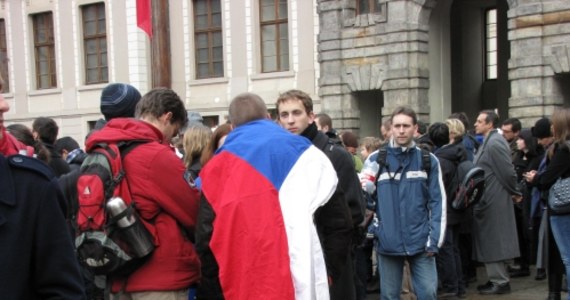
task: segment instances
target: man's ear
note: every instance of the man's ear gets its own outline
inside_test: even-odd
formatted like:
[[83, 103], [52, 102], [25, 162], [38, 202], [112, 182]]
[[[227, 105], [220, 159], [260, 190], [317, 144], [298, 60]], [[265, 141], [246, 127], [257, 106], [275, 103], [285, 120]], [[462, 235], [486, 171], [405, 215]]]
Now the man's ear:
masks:
[[171, 123], [172, 117], [173, 116], [172, 112], [168, 112], [164, 113], [161, 117], [160, 115], [159, 119], [161, 122]]
[[310, 124], [314, 123], [315, 119], [315, 113], [312, 111], [308, 113], [309, 120], [309, 124]]

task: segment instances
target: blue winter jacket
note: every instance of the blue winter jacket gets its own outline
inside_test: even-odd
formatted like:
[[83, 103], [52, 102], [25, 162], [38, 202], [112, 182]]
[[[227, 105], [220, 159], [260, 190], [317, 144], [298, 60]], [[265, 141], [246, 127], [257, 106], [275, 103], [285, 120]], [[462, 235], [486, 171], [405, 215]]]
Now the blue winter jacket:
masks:
[[391, 142], [387, 149], [386, 165], [379, 176], [377, 190], [378, 202], [376, 210], [379, 221], [379, 225], [376, 234], [379, 240], [378, 250], [380, 254], [399, 256], [411, 256], [425, 252], [437, 253], [443, 242], [446, 225], [446, 197], [439, 162], [434, 155], [430, 153], [431, 167], [428, 175], [422, 167], [422, 150], [414, 145], [408, 148], [393, 147]]

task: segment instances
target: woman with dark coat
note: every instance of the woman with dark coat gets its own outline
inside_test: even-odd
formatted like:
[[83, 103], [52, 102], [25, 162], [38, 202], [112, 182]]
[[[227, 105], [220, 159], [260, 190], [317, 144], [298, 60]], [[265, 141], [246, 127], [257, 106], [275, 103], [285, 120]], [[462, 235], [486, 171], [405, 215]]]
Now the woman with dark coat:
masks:
[[538, 146], [536, 138], [533, 137], [530, 129], [522, 129], [516, 141], [517, 150], [516, 150], [513, 158], [513, 162], [517, 176], [517, 180], [519, 183], [519, 187], [523, 195], [523, 200], [519, 203], [515, 203], [515, 214], [521, 257], [514, 260], [519, 264], [519, 268], [510, 269], [510, 277], [521, 277], [530, 275], [529, 265], [533, 262], [532, 257], [536, 257], [536, 240], [535, 236], [539, 227], [537, 220], [530, 217], [531, 196], [531, 188], [528, 187], [522, 175], [531, 170], [537, 170], [539, 166], [543, 151], [543, 148]]
[[[547, 153], [547, 165], [546, 169], [542, 174], [535, 171], [531, 171], [525, 174], [525, 178], [537, 186], [541, 191], [548, 191], [559, 178], [565, 178], [570, 177], [570, 149], [569, 145], [570, 135], [570, 108], [559, 108], [554, 111], [552, 118], [552, 132], [554, 139], [554, 143]], [[558, 214], [548, 206], [550, 226], [567, 273], [570, 274], [570, 214]], [[560, 299], [560, 293], [556, 295], [549, 295], [549, 299]], [[570, 300], [570, 295], [566, 298]]]
[[440, 250], [436, 259], [437, 263], [438, 275], [441, 281], [442, 290], [437, 296], [442, 298], [453, 297], [464, 297], [466, 293], [466, 286], [463, 276], [461, 254], [459, 248], [459, 240], [460, 228], [465, 219], [465, 211], [454, 210], [451, 205], [455, 191], [459, 183], [458, 175], [456, 174], [458, 166], [461, 162], [468, 160], [467, 152], [463, 145], [463, 138], [465, 130], [463, 125], [458, 119], [448, 119], [445, 124], [437, 122], [430, 126], [428, 135], [430, 139], [437, 148], [434, 153], [439, 160], [444, 184], [447, 196], [447, 225], [444, 243]]

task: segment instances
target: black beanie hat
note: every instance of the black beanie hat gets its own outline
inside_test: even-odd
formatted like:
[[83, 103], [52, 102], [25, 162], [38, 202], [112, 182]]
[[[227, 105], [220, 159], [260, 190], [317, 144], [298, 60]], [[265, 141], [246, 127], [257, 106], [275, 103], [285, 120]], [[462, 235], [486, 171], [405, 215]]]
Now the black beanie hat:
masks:
[[129, 84], [119, 83], [112, 83], [103, 89], [101, 96], [100, 110], [107, 121], [119, 117], [134, 117], [136, 106], [142, 96], [137, 89]]
[[547, 118], [542, 118], [537, 121], [536, 120], [535, 126], [531, 128], [532, 135], [537, 138], [543, 138], [550, 137], [552, 136], [551, 129], [550, 130], [551, 125], [550, 120]]

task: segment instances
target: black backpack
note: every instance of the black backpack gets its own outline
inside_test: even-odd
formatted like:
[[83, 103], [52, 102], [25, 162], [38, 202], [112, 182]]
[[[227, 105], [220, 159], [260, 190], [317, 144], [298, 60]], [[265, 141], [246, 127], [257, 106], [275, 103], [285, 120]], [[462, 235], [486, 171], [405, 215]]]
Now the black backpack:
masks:
[[454, 181], [456, 185], [451, 191], [453, 192], [449, 195], [453, 209], [463, 210], [474, 204], [480, 200], [483, 194], [485, 187], [485, 173], [483, 169], [474, 165], [473, 161], [465, 160], [457, 165]]

